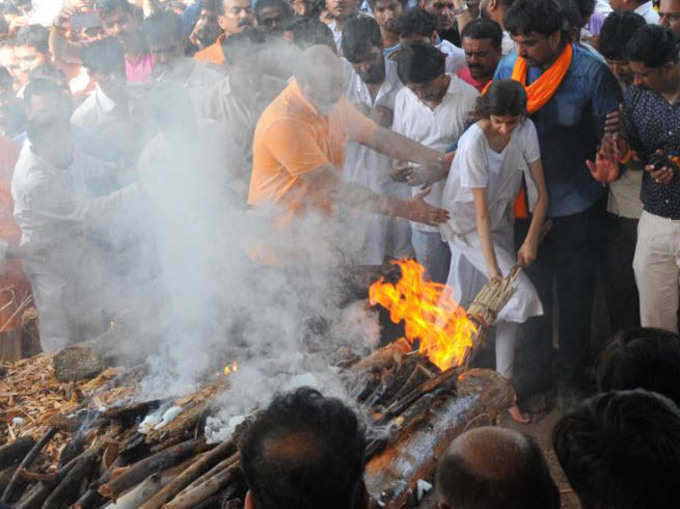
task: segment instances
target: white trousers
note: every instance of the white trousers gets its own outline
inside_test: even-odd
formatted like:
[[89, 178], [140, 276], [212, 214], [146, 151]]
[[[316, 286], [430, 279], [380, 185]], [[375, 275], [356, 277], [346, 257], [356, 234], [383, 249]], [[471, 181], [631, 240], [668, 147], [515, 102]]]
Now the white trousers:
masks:
[[640, 297], [640, 318], [642, 327], [656, 327], [676, 332], [678, 331], [677, 314], [679, 299], [678, 277], [680, 273], [680, 220], [671, 220], [643, 211], [638, 224], [638, 238], [633, 263], [636, 282]]
[[[506, 378], [512, 379], [516, 346], [519, 335], [519, 325], [531, 317], [543, 314], [543, 308], [535, 288], [526, 275], [520, 272], [517, 280], [515, 292], [506, 305], [499, 313], [495, 324], [496, 332], [495, 352], [496, 356], [496, 371]], [[488, 280], [488, 271], [478, 236], [475, 231], [462, 237], [458, 236], [448, 242], [451, 252], [451, 263], [447, 283], [452, 289], [456, 300], [467, 307]], [[508, 274], [517, 262], [512, 245], [512, 231], [499, 233], [494, 232], [493, 237], [496, 256], [499, 267], [504, 275]]]

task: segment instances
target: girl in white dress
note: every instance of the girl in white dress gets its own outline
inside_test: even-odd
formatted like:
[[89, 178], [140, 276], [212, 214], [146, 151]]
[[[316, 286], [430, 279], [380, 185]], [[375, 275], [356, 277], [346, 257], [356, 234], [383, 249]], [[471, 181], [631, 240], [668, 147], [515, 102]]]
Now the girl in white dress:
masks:
[[[492, 83], [486, 94], [478, 98], [476, 107], [477, 121], [462, 136], [444, 189], [442, 207], [450, 211], [451, 219], [441, 227], [442, 236], [449, 244], [452, 256], [447, 284], [452, 288], [458, 301], [466, 307], [487, 281], [502, 279], [517, 263], [525, 267], [535, 260], [540, 232], [546, 217], [548, 198], [540, 155], [537, 133], [534, 124], [526, 115], [526, 96], [523, 86], [509, 79]], [[534, 287], [525, 274], [520, 273], [513, 296], [499, 314], [496, 323], [496, 370], [506, 378], [513, 379], [514, 352], [519, 332], [519, 324], [544, 312]], [[533, 213], [529, 231], [518, 253], [513, 250], [513, 224], [512, 207], [520, 189], [524, 174], [527, 185], [527, 192]], [[515, 405], [510, 411], [511, 416], [518, 422], [528, 422]]]

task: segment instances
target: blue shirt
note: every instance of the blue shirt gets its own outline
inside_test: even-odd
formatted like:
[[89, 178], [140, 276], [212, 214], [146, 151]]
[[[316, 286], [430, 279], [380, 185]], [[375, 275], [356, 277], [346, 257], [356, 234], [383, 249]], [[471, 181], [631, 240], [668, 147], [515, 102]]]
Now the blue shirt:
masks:
[[[585, 211], [603, 197], [605, 188], [593, 179], [585, 163], [586, 159], [593, 159], [602, 136], [606, 114], [617, 109], [622, 97], [620, 86], [606, 65], [584, 48], [573, 46], [573, 58], [569, 69], [558, 89], [546, 105], [530, 117], [537, 129], [549, 198], [548, 217], [564, 217]], [[518, 54], [514, 51], [500, 61], [493, 80], [510, 79]], [[542, 74], [542, 69], [530, 66], [526, 84], [530, 84]]]
[[[668, 156], [680, 156], [680, 99], [671, 105], [665, 98], [655, 91], [633, 85], [628, 88], [625, 95], [623, 118], [626, 134], [632, 147], [644, 161], [648, 163], [651, 155], [659, 149], [663, 150]], [[641, 196], [644, 210], [652, 214], [674, 220], [680, 219], [680, 175], [676, 174], [669, 184], [656, 184], [649, 173], [644, 170], [642, 181]]]

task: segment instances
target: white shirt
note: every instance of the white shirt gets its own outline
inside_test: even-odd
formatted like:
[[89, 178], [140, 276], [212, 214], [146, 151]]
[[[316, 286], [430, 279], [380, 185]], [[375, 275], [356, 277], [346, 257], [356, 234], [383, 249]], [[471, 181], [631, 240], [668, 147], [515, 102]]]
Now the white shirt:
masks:
[[73, 124], [83, 128], [96, 130], [109, 120], [116, 105], [101, 89], [97, 82], [94, 90], [76, 109], [73, 114], [71, 120]]
[[342, 50], [341, 48], [343, 31], [338, 29], [337, 24], [335, 20], [334, 20], [327, 24], [330, 29], [333, 35], [334, 41], [337, 49], [338, 55], [342, 55]]
[[448, 40], [443, 39], [435, 46], [446, 55], [445, 73], [449, 74], [454, 74], [459, 70], [467, 66], [466, 62], [464, 50], [456, 46]]
[[[540, 150], [536, 129], [531, 119], [527, 119], [514, 130], [508, 143], [501, 153], [497, 153], [492, 150], [482, 129], [475, 123], [460, 138], [457, 151], [448, 176], [443, 195], [442, 206], [451, 212], [451, 219], [440, 227], [444, 240], [450, 240], [457, 236], [476, 231], [476, 214], [472, 188], [486, 188], [488, 201], [490, 225], [493, 231], [500, 230], [503, 226], [510, 225], [509, 216], [510, 209], [517, 196], [521, 183], [522, 173], [529, 174], [529, 164], [540, 159]], [[533, 181], [530, 176], [526, 179], [528, 187]], [[529, 191], [529, 200], [532, 201], [534, 192]]]
[[511, 37], [510, 33], [506, 31], [503, 31], [501, 46], [502, 51], [502, 55], [505, 56], [512, 52], [515, 47], [514, 42]]
[[613, 12], [613, 8], [611, 6], [609, 2], [609, 0], [596, 0], [595, 7], [595, 11], [600, 13], [606, 16], [612, 12]]
[[[476, 97], [479, 95], [476, 89], [464, 82], [455, 75], [450, 75], [449, 87], [440, 104], [433, 110], [420, 101], [415, 94], [405, 87], [396, 95], [393, 130], [420, 143], [436, 150], [445, 151], [456, 142], [465, 129], [465, 121], [469, 112], [474, 109]], [[425, 197], [425, 201], [435, 206], [441, 206], [442, 195], [444, 184], [443, 180], [434, 184], [429, 195]], [[437, 231], [437, 228], [416, 223], [412, 223], [413, 228], [423, 231]], [[420, 188], [413, 188], [411, 192], [414, 196], [420, 192]]]
[[110, 175], [114, 170], [113, 166], [85, 155], [76, 150], [71, 165], [65, 169], [56, 168], [32, 151], [30, 142], [27, 140], [24, 144], [15, 168], [11, 186], [14, 203], [14, 217], [22, 231], [21, 246], [48, 247], [50, 257], [56, 261], [60, 260], [60, 253], [54, 253], [54, 247], [63, 247], [69, 253], [61, 253], [68, 261], [68, 266], [73, 266], [73, 261], [68, 259], [74, 250], [73, 245], [85, 230], [110, 218], [113, 212], [121, 210], [124, 200], [137, 193], [138, 189], [135, 184], [128, 186], [106, 196], [95, 198], [88, 197], [87, 180]]
[[650, 0], [638, 6], [634, 11], [636, 13], [642, 16], [648, 24], [658, 24], [660, 18], [658, 12], [654, 9], [652, 1]]

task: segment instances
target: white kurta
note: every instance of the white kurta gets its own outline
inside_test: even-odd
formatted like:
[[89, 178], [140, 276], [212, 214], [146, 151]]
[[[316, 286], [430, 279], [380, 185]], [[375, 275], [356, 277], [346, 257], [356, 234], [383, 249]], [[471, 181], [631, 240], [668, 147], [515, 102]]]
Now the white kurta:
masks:
[[454, 74], [459, 70], [465, 68], [467, 64], [465, 58], [464, 50], [447, 40], [442, 40], [434, 46], [436, 47], [446, 55], [445, 70], [446, 74]]
[[[474, 109], [476, 97], [479, 95], [476, 89], [464, 82], [455, 75], [450, 75], [451, 80], [446, 93], [440, 104], [433, 110], [420, 101], [416, 95], [405, 87], [398, 93], [395, 102], [393, 130], [426, 146], [436, 150], [445, 151], [458, 140], [459, 136], [463, 133], [467, 116]], [[444, 180], [434, 184], [430, 193], [424, 200], [430, 204], [437, 207], [441, 206], [442, 194], [445, 182]], [[438, 228], [412, 222], [412, 228], [421, 231], [437, 232]], [[420, 188], [412, 188], [413, 197], [420, 192]]]
[[[359, 221], [359, 252], [357, 263], [371, 265], [383, 263], [386, 257], [405, 257], [413, 255], [410, 239], [411, 233], [409, 222], [403, 219], [378, 214], [360, 213]], [[403, 199], [410, 198], [410, 189], [406, 184], [393, 181], [391, 176], [393, 163], [392, 159], [358, 143], [349, 142], [346, 149], [345, 163], [343, 169], [343, 176], [346, 181], [357, 183], [378, 193]], [[351, 103], [371, 109], [381, 107], [394, 111], [395, 96], [403, 87], [397, 75], [395, 63], [386, 59], [386, 76], [374, 100], [367, 86], [344, 58], [346, 72], [345, 95]]]
[[[455, 298], [464, 305], [469, 304], [481, 287], [488, 279], [488, 272], [476, 227], [476, 218], [473, 188], [486, 188], [490, 222], [498, 266], [506, 276], [517, 261], [513, 245], [513, 231], [511, 209], [521, 185], [522, 174], [529, 173], [529, 164], [541, 158], [536, 130], [532, 121], [527, 119], [512, 133], [511, 140], [500, 154], [492, 151], [482, 130], [476, 123], [460, 138], [457, 152], [446, 183], [442, 204], [451, 214], [451, 219], [441, 227], [442, 237], [449, 242], [452, 257], [447, 284], [454, 290]], [[520, 273], [515, 293], [499, 315], [497, 320], [523, 323], [530, 317], [542, 314], [543, 309], [535, 289], [527, 277]], [[470, 265], [475, 268], [471, 272]]]

